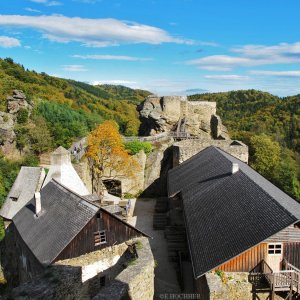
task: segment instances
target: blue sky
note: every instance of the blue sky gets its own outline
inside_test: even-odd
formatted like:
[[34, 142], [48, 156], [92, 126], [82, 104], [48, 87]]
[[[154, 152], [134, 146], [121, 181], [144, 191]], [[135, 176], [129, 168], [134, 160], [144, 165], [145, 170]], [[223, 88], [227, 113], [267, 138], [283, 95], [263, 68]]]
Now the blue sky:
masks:
[[104, 0], [2, 0], [0, 6], [0, 57], [11, 57], [28, 68], [60, 77], [73, 79], [91, 83], [104, 83], [121, 84], [135, 88], [147, 89], [160, 95], [173, 94], [185, 94], [194, 91], [222, 91], [255, 88], [283, 96], [300, 93], [300, 2], [296, 0], [132, 0], [123, 1]]

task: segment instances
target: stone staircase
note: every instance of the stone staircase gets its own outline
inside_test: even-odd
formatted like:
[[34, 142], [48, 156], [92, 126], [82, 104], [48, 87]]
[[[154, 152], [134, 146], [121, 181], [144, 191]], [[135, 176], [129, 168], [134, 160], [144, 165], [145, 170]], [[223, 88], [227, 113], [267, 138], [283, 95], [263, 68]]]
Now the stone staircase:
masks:
[[179, 258], [179, 253], [180, 253], [185, 256], [188, 252], [185, 228], [182, 226], [176, 226], [172, 225], [174, 226], [167, 226], [165, 230], [165, 236], [167, 240], [167, 241], [169, 260], [177, 262]]
[[159, 198], [156, 200], [155, 211], [155, 212], [153, 216], [153, 228], [156, 230], [164, 230], [165, 228], [168, 224], [169, 219], [168, 214], [168, 199], [166, 198]]

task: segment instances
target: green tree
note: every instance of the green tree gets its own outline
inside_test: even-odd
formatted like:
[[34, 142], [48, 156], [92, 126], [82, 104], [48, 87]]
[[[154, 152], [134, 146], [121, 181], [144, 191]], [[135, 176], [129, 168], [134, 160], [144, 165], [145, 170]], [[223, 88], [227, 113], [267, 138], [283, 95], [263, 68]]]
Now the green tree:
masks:
[[295, 159], [293, 157], [293, 153], [291, 150], [285, 149], [282, 152], [281, 159], [274, 171], [274, 181], [276, 185], [282, 189], [287, 193], [293, 197], [298, 200], [300, 200], [300, 186], [299, 182], [297, 178], [297, 167]]
[[125, 143], [125, 149], [130, 153], [128, 154], [134, 155], [138, 153], [138, 152], [142, 150], [147, 154], [151, 152], [152, 148], [152, 144], [149, 142], [144, 142], [137, 140], [136, 140], [129, 142]]
[[278, 165], [280, 158], [280, 147], [279, 143], [272, 140], [268, 135], [262, 134], [263, 135], [258, 135], [251, 137], [250, 142], [250, 149], [251, 159], [250, 163], [252, 167], [264, 176], [269, 178], [272, 177], [274, 170]]
[[19, 151], [23, 151], [25, 147], [29, 144], [29, 139], [28, 128], [24, 126], [20, 125], [16, 125], [18, 126], [15, 126], [15, 130], [14, 130], [16, 134], [16, 146]]
[[47, 124], [43, 118], [37, 115], [34, 119], [34, 127], [30, 128], [29, 132], [30, 138], [31, 148], [35, 153], [40, 154], [47, 151], [51, 148], [53, 144], [53, 140], [49, 130]]

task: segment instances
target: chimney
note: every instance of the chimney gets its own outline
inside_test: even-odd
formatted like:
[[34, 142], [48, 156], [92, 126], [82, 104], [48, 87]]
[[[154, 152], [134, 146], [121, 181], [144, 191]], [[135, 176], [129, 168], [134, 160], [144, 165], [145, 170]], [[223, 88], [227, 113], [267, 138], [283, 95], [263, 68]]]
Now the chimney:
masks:
[[239, 171], [239, 167], [238, 163], [233, 163], [232, 165], [232, 169], [231, 173], [234, 174]]
[[38, 215], [40, 214], [42, 209], [41, 206], [41, 196], [40, 192], [35, 192], [34, 196], [35, 200], [35, 210], [36, 216], [40, 216]]

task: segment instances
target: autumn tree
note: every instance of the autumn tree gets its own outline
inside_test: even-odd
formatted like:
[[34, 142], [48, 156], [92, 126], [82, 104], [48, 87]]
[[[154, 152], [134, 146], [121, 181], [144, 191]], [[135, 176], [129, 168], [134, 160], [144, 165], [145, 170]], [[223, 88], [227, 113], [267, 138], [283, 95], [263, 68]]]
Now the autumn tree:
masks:
[[91, 171], [93, 188], [98, 194], [102, 194], [104, 189], [103, 181], [109, 179], [115, 179], [130, 178], [134, 179], [139, 169], [139, 165], [135, 159], [131, 156], [128, 153], [125, 149], [122, 137], [118, 131], [117, 124], [112, 121], [105, 121], [95, 129], [91, 133], [88, 137], [88, 145], [86, 155], [88, 159]]

